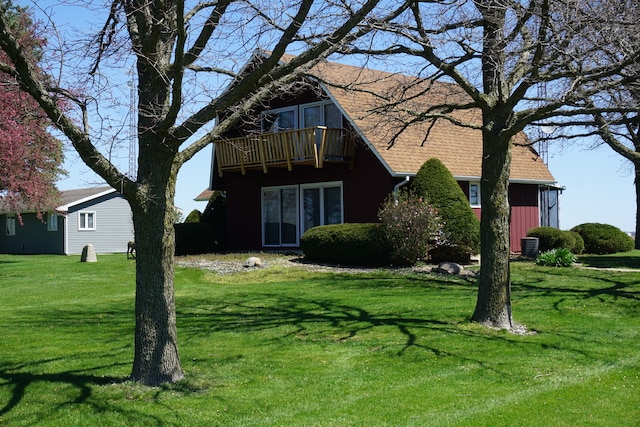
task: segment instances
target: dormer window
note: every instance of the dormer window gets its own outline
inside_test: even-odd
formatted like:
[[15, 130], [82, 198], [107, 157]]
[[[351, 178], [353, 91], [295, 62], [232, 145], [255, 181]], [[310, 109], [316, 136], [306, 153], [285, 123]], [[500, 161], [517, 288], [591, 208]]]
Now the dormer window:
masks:
[[298, 120], [297, 117], [297, 107], [287, 107], [278, 109], [269, 110], [262, 113], [262, 122], [261, 127], [263, 132], [273, 133], [288, 130], [296, 129]]
[[295, 106], [292, 106], [269, 110], [262, 112], [261, 123], [261, 128], [264, 133], [273, 133], [288, 130], [324, 126], [338, 129], [342, 128], [342, 115], [340, 111], [334, 103], [330, 101], [322, 101]]

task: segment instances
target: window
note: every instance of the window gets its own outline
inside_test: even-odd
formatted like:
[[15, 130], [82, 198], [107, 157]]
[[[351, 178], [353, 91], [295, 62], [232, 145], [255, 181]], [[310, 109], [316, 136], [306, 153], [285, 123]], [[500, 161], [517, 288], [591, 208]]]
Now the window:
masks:
[[341, 113], [335, 104], [331, 102], [324, 101], [319, 103], [305, 104], [300, 106], [301, 114], [301, 128], [321, 126], [325, 126], [329, 128], [342, 128], [342, 117]]
[[96, 220], [95, 216], [96, 216], [95, 212], [90, 212], [82, 211], [78, 213], [78, 230], [96, 230]]
[[302, 224], [302, 233], [313, 227], [321, 225], [338, 224], [343, 222], [342, 195], [342, 186], [341, 182], [329, 182], [331, 183], [309, 184], [301, 186]]
[[261, 128], [263, 132], [277, 132], [285, 130], [311, 127], [324, 126], [331, 128], [342, 128], [342, 115], [340, 111], [334, 103], [330, 101], [323, 101], [319, 102], [305, 104], [264, 111], [261, 120]]
[[285, 107], [287, 108], [276, 109], [267, 111], [262, 114], [262, 120], [261, 127], [263, 132], [278, 132], [297, 128], [297, 107]]
[[298, 186], [266, 187], [262, 189], [262, 218], [263, 246], [279, 247], [284, 246], [298, 246], [302, 234], [310, 228], [321, 225], [336, 224], [343, 222], [343, 211], [342, 182], [328, 182], [327, 183], [305, 184]]
[[52, 213], [48, 213], [47, 218], [47, 230], [50, 231], [57, 231], [58, 229], [58, 218], [57, 214], [54, 212]]
[[262, 210], [263, 246], [298, 246], [298, 190], [297, 186], [290, 186], [288, 187], [281, 187], [263, 188], [262, 193]]
[[15, 236], [16, 225], [16, 221], [15, 214], [7, 214], [5, 218], [6, 218], [6, 235], [9, 236]]
[[480, 190], [480, 184], [478, 183], [469, 183], [469, 197], [470, 205], [474, 207], [478, 207], [481, 205]]

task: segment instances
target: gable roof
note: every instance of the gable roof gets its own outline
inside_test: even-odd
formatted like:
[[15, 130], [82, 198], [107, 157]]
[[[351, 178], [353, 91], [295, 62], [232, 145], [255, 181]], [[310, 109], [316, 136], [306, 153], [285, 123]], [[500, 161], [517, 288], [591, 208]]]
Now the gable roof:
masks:
[[84, 203], [111, 193], [115, 192], [116, 190], [109, 186], [102, 186], [100, 187], [77, 189], [61, 191], [60, 200], [61, 198], [62, 205], [57, 207], [55, 211], [68, 211], [68, 209], [79, 204]]
[[[69, 208], [84, 202], [89, 201], [108, 194], [115, 192], [116, 190], [109, 186], [97, 187], [60, 191], [60, 202], [63, 204], [54, 208], [58, 212], [66, 212]], [[1, 198], [0, 201], [0, 213], [8, 213], [19, 212], [26, 213], [32, 211], [24, 207], [21, 209], [9, 209], [6, 208]]]
[[[481, 131], [477, 128], [459, 126], [446, 119], [439, 119], [434, 125], [430, 120], [409, 124], [396, 138], [397, 129], [406, 124], [411, 112], [422, 112], [432, 106], [446, 104], [450, 99], [460, 104], [469, 104], [467, 95], [455, 84], [427, 81], [404, 75], [374, 70], [325, 61], [318, 64], [311, 70], [310, 75], [318, 79], [329, 97], [333, 99], [353, 126], [393, 176], [414, 175], [426, 160], [434, 157], [440, 159], [456, 178], [480, 179], [481, 175], [482, 145]], [[556, 181], [536, 151], [530, 146], [524, 133], [519, 133], [513, 146], [510, 178], [512, 182], [552, 183]], [[481, 124], [482, 117], [478, 108], [454, 111], [449, 115], [463, 122]], [[400, 108], [385, 108], [390, 103], [396, 103]], [[393, 145], [388, 144], [396, 136]]]

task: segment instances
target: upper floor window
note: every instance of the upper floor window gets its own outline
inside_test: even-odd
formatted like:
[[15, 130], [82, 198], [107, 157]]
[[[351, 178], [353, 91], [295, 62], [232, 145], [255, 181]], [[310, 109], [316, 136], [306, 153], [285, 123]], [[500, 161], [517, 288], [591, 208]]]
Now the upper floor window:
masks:
[[96, 230], [96, 214], [97, 213], [93, 212], [82, 211], [78, 213], [78, 230]]
[[15, 214], [7, 214], [5, 218], [6, 218], [6, 235], [9, 236], [15, 236], [16, 226], [16, 221]]
[[469, 183], [469, 197], [470, 205], [474, 207], [479, 207], [481, 204], [480, 189], [480, 185], [479, 183], [475, 183], [471, 182], [473, 183]]
[[330, 101], [322, 101], [305, 104], [264, 111], [261, 118], [261, 127], [263, 132], [277, 132], [287, 130], [320, 126], [325, 126], [329, 128], [342, 128], [342, 115], [340, 111], [334, 103]]
[[262, 113], [262, 132], [278, 132], [297, 128], [297, 107], [286, 107], [284, 108], [269, 110]]

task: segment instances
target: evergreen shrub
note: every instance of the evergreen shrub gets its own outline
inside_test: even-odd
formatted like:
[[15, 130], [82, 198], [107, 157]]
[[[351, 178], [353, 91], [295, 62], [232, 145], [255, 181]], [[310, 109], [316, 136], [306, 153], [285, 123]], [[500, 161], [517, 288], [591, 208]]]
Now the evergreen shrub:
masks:
[[581, 236], [577, 233], [572, 231], [562, 230], [547, 226], [544, 226], [531, 229], [527, 232], [527, 236], [538, 238], [539, 244], [539, 252], [545, 252], [554, 249], [564, 248], [576, 254], [582, 253], [584, 249], [584, 242]]
[[201, 216], [200, 221], [212, 225], [213, 229], [213, 243], [215, 251], [219, 251], [224, 249], [226, 244], [226, 198], [222, 192], [216, 191], [210, 199]]
[[201, 217], [201, 213], [198, 209], [193, 209], [187, 216], [183, 222], [186, 223], [193, 223], [200, 222]]
[[634, 242], [633, 238], [618, 228], [609, 224], [593, 223], [586, 223], [573, 227], [571, 230], [580, 234], [583, 239], [586, 253], [595, 254], [608, 254], [631, 251], [634, 247]]
[[424, 197], [436, 208], [439, 215], [444, 224], [443, 231], [443, 238], [435, 248], [430, 251], [432, 262], [449, 261], [467, 263], [472, 254], [477, 254], [480, 250], [480, 223], [463, 191], [451, 173], [440, 160], [433, 158], [426, 161], [421, 167], [411, 184], [410, 189], [413, 194]]
[[301, 238], [301, 247], [306, 258], [313, 261], [327, 262], [345, 265], [372, 266], [385, 266], [391, 264], [392, 248], [384, 233], [383, 225], [378, 223], [347, 223], [345, 224], [334, 224], [314, 227], [306, 231]]
[[194, 222], [192, 223], [182, 223], [174, 224], [175, 236], [175, 255], [179, 256], [184, 255], [210, 253], [215, 251], [214, 238], [214, 229], [211, 224], [200, 222]]

